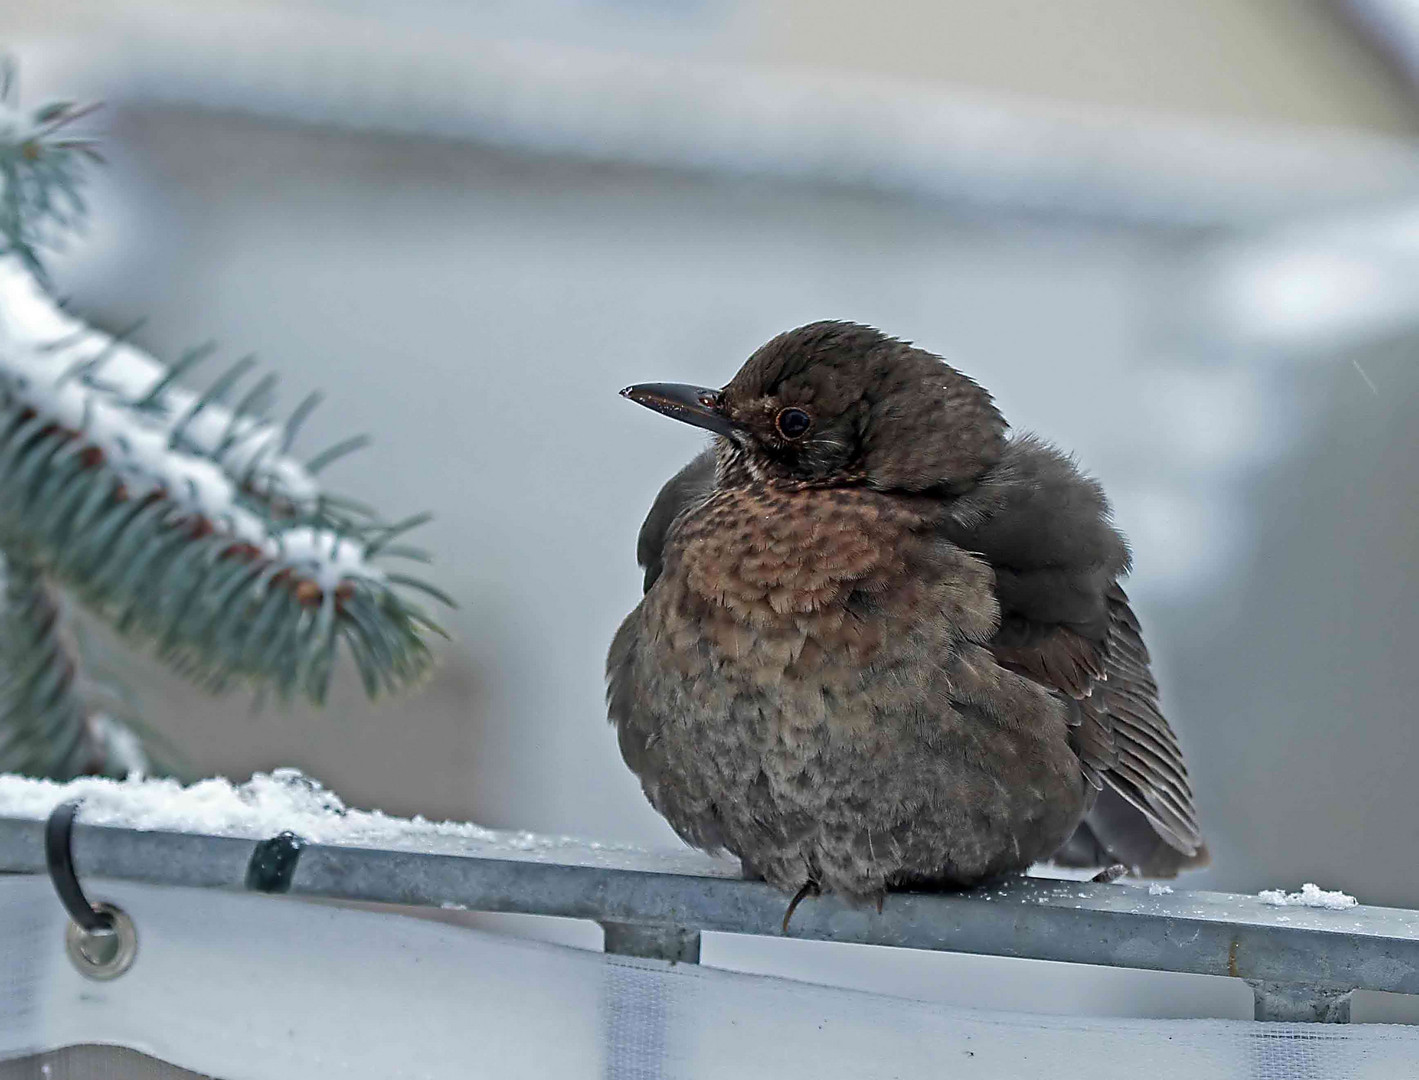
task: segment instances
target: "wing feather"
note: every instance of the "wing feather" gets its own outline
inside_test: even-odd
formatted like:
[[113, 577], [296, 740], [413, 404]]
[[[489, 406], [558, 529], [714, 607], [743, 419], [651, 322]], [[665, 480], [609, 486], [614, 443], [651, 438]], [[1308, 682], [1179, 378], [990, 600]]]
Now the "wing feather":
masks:
[[[1207, 858], [1181, 747], [1158, 706], [1158, 690], [1138, 620], [1118, 579], [1128, 572], [1130, 558], [1122, 539], [1109, 523], [1108, 505], [1098, 484], [1081, 474], [1068, 458], [1031, 436], [1012, 441], [998, 474], [959, 506], [945, 530], [952, 542], [982, 555], [995, 568], [1003, 621], [990, 647], [1000, 665], [1044, 684], [1072, 702], [1071, 741], [1089, 783], [1119, 796], [1099, 800], [1081, 830], [1096, 823], [1094, 840], [1117, 858], [1156, 873], [1175, 873], [1182, 865], [1196, 865]], [[1087, 836], [1081, 848], [1098, 849]]]

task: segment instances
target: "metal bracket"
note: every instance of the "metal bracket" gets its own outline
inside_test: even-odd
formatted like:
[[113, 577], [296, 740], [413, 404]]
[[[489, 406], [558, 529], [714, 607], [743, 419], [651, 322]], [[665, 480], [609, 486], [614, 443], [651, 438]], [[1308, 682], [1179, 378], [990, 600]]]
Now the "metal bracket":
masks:
[[1259, 1021], [1303, 1023], [1349, 1023], [1351, 1018], [1351, 997], [1353, 990], [1304, 983], [1274, 982], [1247, 980], [1254, 993], [1255, 1007], [1254, 1018]]
[[612, 954], [666, 960], [675, 963], [699, 963], [701, 937], [699, 932], [680, 928], [616, 922], [600, 922], [604, 935], [604, 952]]

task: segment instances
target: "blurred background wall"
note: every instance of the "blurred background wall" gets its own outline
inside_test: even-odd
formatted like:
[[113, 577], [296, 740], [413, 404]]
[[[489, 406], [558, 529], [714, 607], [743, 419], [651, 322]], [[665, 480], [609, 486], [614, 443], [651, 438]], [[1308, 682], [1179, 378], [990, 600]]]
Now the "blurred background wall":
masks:
[[[130, 676], [154, 721], [204, 774], [297, 764], [360, 806], [651, 844], [678, 843], [643, 800], [603, 719], [601, 665], [614, 626], [640, 595], [633, 537], [660, 483], [699, 447], [696, 434], [627, 405], [615, 390], [647, 378], [722, 384], [761, 341], [819, 317], [863, 320], [940, 353], [993, 390], [1011, 422], [1068, 446], [1108, 488], [1137, 555], [1133, 592], [1192, 771], [1215, 862], [1185, 885], [1243, 891], [1313, 880], [1373, 903], [1419, 905], [1419, 825], [1411, 771], [1419, 766], [1419, 672], [1411, 629], [1419, 602], [1419, 367], [1419, 101], [1410, 78], [1416, 16], [1409, 0], [996, 0], [480, 0], [106, 0], [14, 0], [0, 9], [0, 40], [19, 58], [25, 99], [100, 97], [107, 168], [94, 185], [91, 235], [53, 263], [71, 306], [112, 329], [149, 317], [137, 340], [166, 358], [208, 337], [281, 371], [291, 403], [314, 386], [329, 394], [307, 444], [366, 429], [378, 447], [339, 466], [342, 489], [395, 515], [432, 508], [436, 579], [460, 601], [441, 672], [423, 692], [371, 708], [348, 683], [327, 712], [251, 712], [245, 700], [208, 701], [138, 659]], [[947, 957], [716, 938], [705, 960], [975, 1004], [1120, 1013], [1250, 1015], [1250, 995], [1230, 982]], [[594, 927], [499, 924], [593, 944]]]

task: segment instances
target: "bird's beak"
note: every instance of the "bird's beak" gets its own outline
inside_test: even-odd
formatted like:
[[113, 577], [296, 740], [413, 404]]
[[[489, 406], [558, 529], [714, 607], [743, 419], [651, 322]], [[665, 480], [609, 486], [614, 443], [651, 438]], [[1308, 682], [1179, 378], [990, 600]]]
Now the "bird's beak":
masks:
[[662, 383], [647, 383], [630, 386], [621, 391], [621, 395], [637, 403], [677, 420], [727, 436], [739, 427], [721, 411], [721, 394], [718, 390], [682, 384]]

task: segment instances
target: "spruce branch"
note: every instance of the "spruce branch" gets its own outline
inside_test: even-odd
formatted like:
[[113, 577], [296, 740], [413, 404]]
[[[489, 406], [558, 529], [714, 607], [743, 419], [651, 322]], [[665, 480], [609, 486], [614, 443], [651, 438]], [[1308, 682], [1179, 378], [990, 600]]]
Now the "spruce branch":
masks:
[[10, 74], [0, 69], [0, 366], [0, 545], [7, 567], [5, 603], [0, 615], [0, 766], [60, 777], [135, 765], [133, 727], [86, 706], [76, 687], [76, 665], [60, 634], [50, 584], [61, 585], [125, 636], [148, 646], [173, 669], [215, 692], [240, 684], [283, 697], [324, 701], [338, 654], [348, 652], [371, 696], [417, 680], [431, 664], [427, 633], [443, 633], [408, 591], [448, 603], [446, 595], [420, 579], [385, 571], [379, 562], [423, 554], [393, 540], [428, 519], [422, 515], [389, 525], [360, 503], [326, 493], [314, 474], [367, 442], [363, 436], [341, 441], [303, 465], [290, 455], [297, 432], [320, 398], [308, 397], [283, 424], [268, 420], [276, 378], [268, 374], [243, 389], [255, 363], [246, 357], [218, 373], [203, 392], [186, 389], [180, 380], [216, 351], [208, 345], [190, 351], [169, 368], [125, 340], [91, 328], [64, 312], [48, 293], [38, 250], [84, 214], [77, 190], [83, 164], [97, 158], [88, 142], [62, 133], [84, 110], [59, 104], [24, 118], [9, 102]]
[[148, 764], [136, 737], [119, 721], [90, 707], [80, 696], [75, 652], [62, 630], [59, 603], [36, 565], [12, 554], [4, 558], [4, 604], [0, 611], [0, 771], [63, 778], [86, 774], [120, 776], [145, 772]]
[[17, 85], [13, 60], [0, 61], [0, 255], [13, 255], [34, 275], [44, 279], [41, 250], [56, 247], [63, 234], [79, 226], [87, 210], [80, 189], [88, 166], [103, 161], [91, 140], [68, 135], [66, 128], [94, 110], [67, 102], [52, 103], [26, 115], [15, 100]]

